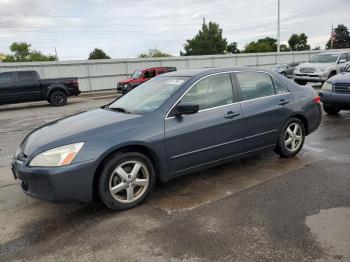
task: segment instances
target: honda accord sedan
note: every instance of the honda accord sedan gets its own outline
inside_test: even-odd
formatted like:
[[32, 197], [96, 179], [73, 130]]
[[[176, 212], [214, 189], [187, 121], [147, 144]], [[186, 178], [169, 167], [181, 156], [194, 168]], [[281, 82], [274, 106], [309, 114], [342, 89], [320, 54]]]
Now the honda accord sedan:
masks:
[[201, 69], [173, 72], [153, 78], [114, 102], [101, 108], [67, 117], [45, 125], [31, 132], [23, 141], [14, 156], [12, 166], [14, 176], [21, 181], [23, 191], [32, 196], [53, 202], [71, 201], [88, 202], [97, 197], [108, 207], [114, 210], [123, 210], [140, 204], [153, 190], [156, 180], [165, 181], [180, 176], [272, 149], [283, 157], [293, 157], [302, 149], [305, 138], [319, 127], [321, 119], [320, 99], [312, 87], [302, 87], [278, 74], [268, 70], [234, 67], [230, 68]]

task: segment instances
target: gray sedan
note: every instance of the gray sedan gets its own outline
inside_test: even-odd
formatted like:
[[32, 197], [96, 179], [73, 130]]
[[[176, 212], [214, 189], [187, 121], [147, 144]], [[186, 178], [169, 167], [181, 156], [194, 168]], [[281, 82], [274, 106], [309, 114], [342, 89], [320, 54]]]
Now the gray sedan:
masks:
[[15, 177], [21, 181], [23, 191], [29, 195], [50, 201], [72, 201], [89, 202], [96, 196], [108, 207], [115, 210], [122, 210], [136, 206], [144, 200], [154, 188], [156, 180], [164, 181], [272, 149], [283, 157], [296, 156], [303, 146], [305, 138], [319, 127], [321, 119], [320, 100], [312, 87], [302, 87], [272, 71], [234, 67], [230, 68], [202, 69], [174, 72], [153, 78], [114, 102], [98, 109], [78, 114], [52, 122], [35, 130], [26, 137], [18, 149], [12, 161], [12, 169]]

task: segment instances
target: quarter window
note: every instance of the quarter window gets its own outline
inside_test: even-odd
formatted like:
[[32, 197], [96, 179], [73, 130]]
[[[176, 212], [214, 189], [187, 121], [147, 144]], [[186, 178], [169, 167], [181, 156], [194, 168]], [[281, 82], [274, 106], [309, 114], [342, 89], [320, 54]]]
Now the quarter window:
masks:
[[195, 103], [199, 105], [199, 110], [201, 110], [216, 107], [233, 103], [233, 92], [231, 78], [229, 74], [225, 73], [225, 74], [212, 75], [201, 80], [193, 86], [191, 88], [181, 100], [183, 102], [191, 102]]
[[350, 53], [347, 53], [346, 56], [346, 61], [350, 61]]
[[288, 92], [287, 91], [282, 85], [282, 84], [275, 79], [273, 77], [273, 81], [275, 89], [276, 94], [280, 94]]
[[13, 82], [12, 75], [12, 73], [1, 73], [0, 76], [0, 84], [9, 84]]
[[275, 93], [273, 84], [270, 76], [264, 73], [254, 72], [240, 72], [236, 74], [238, 81], [240, 85], [242, 100], [246, 100], [264, 97], [274, 95]]

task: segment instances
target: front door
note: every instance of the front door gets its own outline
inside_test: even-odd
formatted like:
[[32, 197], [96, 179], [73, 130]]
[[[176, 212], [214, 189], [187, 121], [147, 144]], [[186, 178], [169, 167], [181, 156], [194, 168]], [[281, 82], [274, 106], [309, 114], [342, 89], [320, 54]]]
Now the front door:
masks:
[[17, 78], [17, 82], [16, 87], [18, 99], [22, 102], [29, 101], [33, 101], [40, 100], [41, 98], [41, 89], [39, 81], [35, 73], [31, 71], [25, 71], [21, 72], [16, 72]]
[[199, 112], [191, 115], [184, 115], [180, 117], [174, 117], [170, 115], [165, 121], [165, 138], [170, 170], [172, 173], [179, 172], [232, 156], [237, 156], [241, 153], [242, 147], [241, 106], [236, 102], [237, 97], [234, 93], [231, 77], [229, 73], [221, 73], [203, 78], [191, 87], [188, 91], [182, 98], [180, 102], [192, 102], [199, 105]]

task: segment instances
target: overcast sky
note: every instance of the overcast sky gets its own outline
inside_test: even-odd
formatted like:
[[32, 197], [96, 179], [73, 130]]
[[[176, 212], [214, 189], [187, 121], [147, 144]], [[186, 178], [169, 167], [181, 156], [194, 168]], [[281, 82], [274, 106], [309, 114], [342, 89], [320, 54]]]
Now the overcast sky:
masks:
[[[223, 34], [229, 42], [236, 41], [241, 49], [248, 42], [268, 36], [276, 38], [277, 16], [277, 0], [156, 0], [55, 0], [0, 0], [0, 52], [8, 52], [8, 46], [15, 41], [25, 41], [31, 43], [33, 48], [44, 52], [53, 54], [56, 46], [60, 60], [86, 59], [90, 51], [96, 47], [102, 48], [113, 58], [135, 57], [142, 52], [146, 52], [150, 48], [157, 48], [174, 55], [178, 55], [186, 39], [192, 38], [200, 28], [204, 17], [209, 21], [218, 22], [223, 29]], [[331, 30], [331, 25], [344, 24], [350, 28], [350, 0], [281, 0], [281, 41], [286, 42], [292, 33], [306, 33], [313, 48], [318, 45], [323, 48], [329, 38]]]

